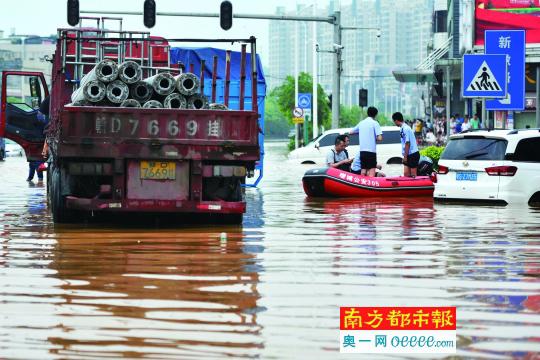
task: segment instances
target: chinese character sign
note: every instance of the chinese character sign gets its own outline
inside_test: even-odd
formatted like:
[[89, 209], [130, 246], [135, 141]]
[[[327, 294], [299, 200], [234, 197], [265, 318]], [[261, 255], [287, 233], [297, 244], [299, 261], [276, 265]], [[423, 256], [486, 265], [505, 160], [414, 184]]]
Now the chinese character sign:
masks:
[[455, 353], [457, 344], [456, 330], [457, 322], [455, 307], [340, 307], [340, 353], [378, 353], [401, 354], [430, 354]]
[[340, 324], [340, 330], [443, 330], [456, 330], [456, 312], [455, 307], [373, 307], [375, 308], [366, 307], [341, 307], [340, 312], [341, 321]]

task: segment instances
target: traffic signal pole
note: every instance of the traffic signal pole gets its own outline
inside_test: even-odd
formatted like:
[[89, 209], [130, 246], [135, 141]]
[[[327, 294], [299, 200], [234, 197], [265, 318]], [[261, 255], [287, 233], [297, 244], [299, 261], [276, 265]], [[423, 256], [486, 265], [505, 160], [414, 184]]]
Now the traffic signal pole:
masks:
[[[340, 79], [342, 71], [342, 54], [341, 33], [344, 28], [341, 25], [341, 16], [340, 11], [335, 11], [333, 15], [324, 17], [316, 16], [302, 16], [280, 15], [254, 14], [233, 14], [233, 18], [248, 19], [280, 20], [291, 21], [324, 22], [333, 25], [334, 50], [330, 52], [334, 52], [334, 71], [332, 91], [333, 92], [332, 111], [332, 128], [338, 128], [340, 115]], [[166, 16], [195, 17], [215, 17], [219, 18], [220, 13], [205, 13], [183, 12], [161, 12], [157, 11], [155, 15]], [[93, 14], [124, 15], [144, 15], [139, 11], [123, 11], [81, 10], [80, 13]]]
[[332, 120], [331, 127], [334, 129], [339, 128], [340, 108], [340, 84], [342, 68], [342, 55], [341, 34], [341, 16], [340, 11], [334, 11], [334, 45], [334, 69], [332, 97]]

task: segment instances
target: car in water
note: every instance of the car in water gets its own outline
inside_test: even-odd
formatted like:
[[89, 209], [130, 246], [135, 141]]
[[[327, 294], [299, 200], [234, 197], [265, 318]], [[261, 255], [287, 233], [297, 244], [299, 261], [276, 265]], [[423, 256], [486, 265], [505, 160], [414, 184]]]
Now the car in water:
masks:
[[[349, 128], [341, 128], [328, 130], [324, 132], [305, 146], [294, 150], [290, 152], [288, 157], [289, 161], [295, 162], [301, 164], [313, 164], [322, 166], [326, 166], [326, 157], [329, 151], [334, 147], [336, 137], [341, 134], [348, 133], [353, 129]], [[377, 160], [379, 164], [402, 164], [402, 153], [400, 133], [400, 128], [396, 126], [381, 126], [383, 139], [382, 142], [377, 142]], [[358, 134], [352, 134], [350, 137], [350, 144], [347, 149], [350, 158], [352, 158], [359, 152], [359, 141]]]
[[435, 200], [442, 201], [478, 201], [506, 205], [512, 203], [533, 204], [540, 203], [540, 131], [536, 129], [512, 130], [478, 131], [451, 136], [448, 143], [439, 160], [434, 193]]
[[23, 149], [20, 145], [9, 139], [5, 139], [5, 155], [6, 157], [13, 156], [22, 156], [25, 154]]

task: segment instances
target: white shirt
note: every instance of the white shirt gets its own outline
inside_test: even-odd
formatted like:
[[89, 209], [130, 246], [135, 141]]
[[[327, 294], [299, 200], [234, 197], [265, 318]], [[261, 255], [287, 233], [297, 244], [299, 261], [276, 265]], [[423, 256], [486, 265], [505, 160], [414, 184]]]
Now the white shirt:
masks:
[[469, 122], [465, 123], [465, 121], [462, 125], [462, 132], [467, 131], [471, 129], [471, 123]]
[[351, 133], [359, 133], [359, 139], [360, 151], [364, 151], [376, 153], [376, 139], [378, 135], [382, 135], [382, 131], [379, 123], [371, 117], [367, 117], [367, 118], [361, 121], [352, 129]]

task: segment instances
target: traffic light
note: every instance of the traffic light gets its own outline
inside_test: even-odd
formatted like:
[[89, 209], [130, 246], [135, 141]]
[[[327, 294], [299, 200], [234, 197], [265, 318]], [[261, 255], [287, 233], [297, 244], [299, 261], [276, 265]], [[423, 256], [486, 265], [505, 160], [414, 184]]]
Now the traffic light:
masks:
[[78, 24], [80, 20], [79, 15], [79, 1], [77, 0], [68, 0], [67, 5], [67, 21], [70, 26], [74, 26]]
[[332, 107], [332, 94], [330, 94], [328, 96], [330, 110]]
[[220, 24], [221, 28], [225, 30], [229, 30], [232, 27], [233, 15], [232, 3], [229, 1], [223, 1], [220, 6]]
[[443, 87], [443, 70], [439, 69], [434, 74], [435, 80], [436, 78], [436, 83], [433, 84], [433, 87], [437, 95], [437, 96], [442, 97], [444, 96]]
[[359, 105], [360, 107], [364, 107], [367, 106], [368, 102], [368, 90], [366, 89], [359, 89]]
[[144, 4], [143, 19], [144, 24], [147, 28], [151, 28], [155, 26], [156, 18], [156, 5], [154, 0], [145, 0]]

